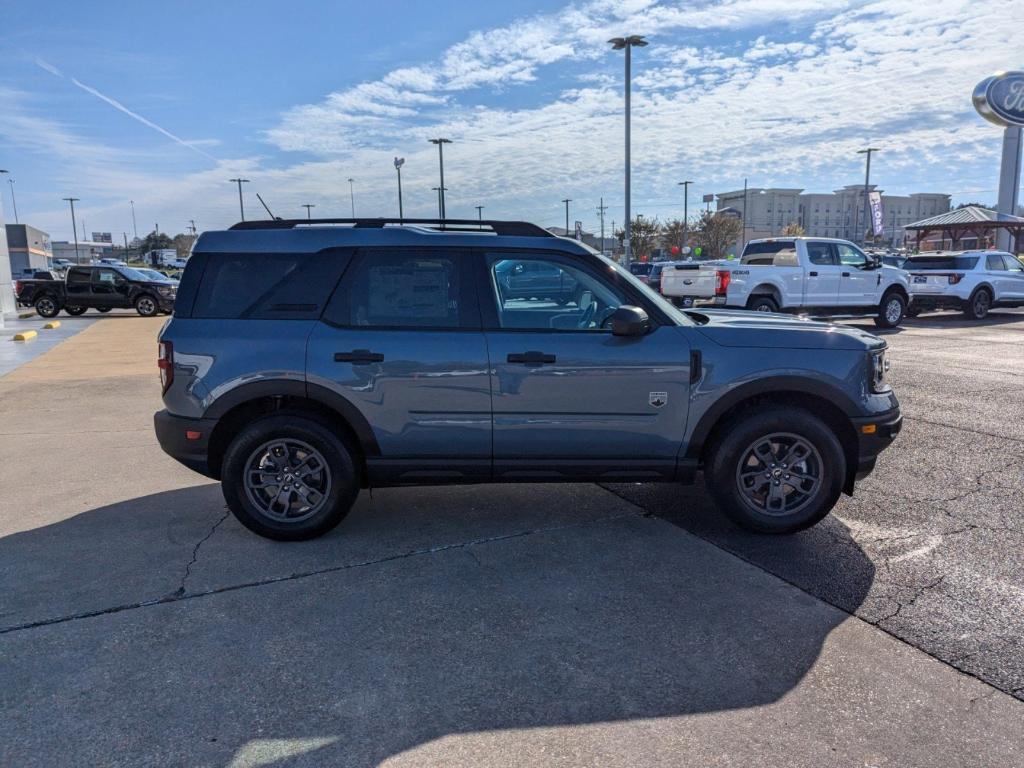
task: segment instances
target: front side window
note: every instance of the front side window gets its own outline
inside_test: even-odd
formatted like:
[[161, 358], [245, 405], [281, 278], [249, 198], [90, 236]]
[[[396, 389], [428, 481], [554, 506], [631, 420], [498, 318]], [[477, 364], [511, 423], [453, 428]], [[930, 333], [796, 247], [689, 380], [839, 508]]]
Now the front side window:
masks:
[[839, 243], [836, 247], [840, 263], [844, 266], [863, 268], [867, 265], [868, 260], [865, 254], [855, 247], [845, 244]]
[[1007, 270], [1013, 272], [1024, 272], [1024, 264], [1017, 258], [1009, 254], [1003, 254], [1002, 257], [1005, 263]]
[[368, 251], [359, 255], [346, 273], [325, 314], [325, 320], [338, 326], [392, 328], [451, 328], [468, 327], [474, 324], [465, 299], [469, 292], [464, 282], [460, 256], [452, 254], [426, 254]]
[[559, 260], [527, 257], [505, 258], [499, 257], [491, 261], [489, 267], [492, 289], [497, 311], [498, 326], [503, 329], [582, 331], [589, 332], [607, 330], [609, 317], [621, 305], [627, 303], [623, 292], [618, 288], [575, 266]]

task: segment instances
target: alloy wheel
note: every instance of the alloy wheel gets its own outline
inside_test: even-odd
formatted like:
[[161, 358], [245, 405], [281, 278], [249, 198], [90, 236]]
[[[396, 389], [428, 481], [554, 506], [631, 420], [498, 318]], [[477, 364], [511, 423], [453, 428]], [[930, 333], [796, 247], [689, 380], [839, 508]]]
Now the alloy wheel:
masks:
[[321, 453], [304, 441], [285, 437], [264, 443], [251, 454], [246, 464], [244, 482], [246, 496], [262, 515], [276, 522], [294, 523], [310, 518], [322, 509], [330, 493], [332, 481], [330, 468]]
[[773, 433], [758, 438], [741, 455], [735, 478], [740, 495], [744, 502], [756, 512], [776, 516], [790, 515], [799, 512], [812, 502], [822, 485], [823, 463], [820, 453], [807, 439], [792, 433]]

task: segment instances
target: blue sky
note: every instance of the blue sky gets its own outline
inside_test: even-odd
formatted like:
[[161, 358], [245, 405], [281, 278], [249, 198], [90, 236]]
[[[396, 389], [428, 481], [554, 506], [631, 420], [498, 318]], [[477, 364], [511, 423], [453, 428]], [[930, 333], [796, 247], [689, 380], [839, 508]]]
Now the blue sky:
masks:
[[[873, 178], [886, 192], [945, 191], [960, 200], [994, 201], [1001, 133], [974, 113], [970, 100], [972, 85], [995, 70], [1019, 68], [1024, 4], [1018, 0], [870, 0], [690, 0], [686, 3], [639, 0], [491, 3], [444, 0], [427, 3], [202, 2], [146, 3], [0, 2], [4, 44], [0, 49], [0, 167], [12, 171], [20, 217], [62, 239], [70, 236], [70, 220], [61, 198], [73, 195], [88, 230], [132, 233], [129, 200], [135, 200], [140, 235], [158, 224], [173, 235], [194, 218], [201, 230], [226, 226], [237, 220], [237, 195], [228, 178], [245, 175], [248, 214], [257, 215], [259, 191], [278, 215], [299, 216], [308, 201], [320, 215], [348, 215], [348, 177], [354, 178], [358, 215], [397, 214], [393, 156], [406, 157], [403, 177], [407, 215], [435, 213], [436, 151], [425, 139], [441, 134], [455, 140], [445, 153], [449, 216], [475, 216], [474, 205], [485, 205], [485, 215], [559, 224], [565, 221], [561, 198], [573, 198], [573, 216], [595, 229], [597, 200], [604, 195], [609, 225], [622, 219], [622, 60], [603, 41], [622, 33], [646, 33], [652, 45], [634, 55], [634, 212], [664, 218], [681, 215], [680, 180], [691, 179], [691, 213], [702, 194], [737, 189], [748, 176], [751, 186], [785, 186], [825, 192], [863, 179], [857, 148], [870, 143], [883, 149], [873, 160]], [[10, 186], [3, 182], [4, 215], [12, 221]]]

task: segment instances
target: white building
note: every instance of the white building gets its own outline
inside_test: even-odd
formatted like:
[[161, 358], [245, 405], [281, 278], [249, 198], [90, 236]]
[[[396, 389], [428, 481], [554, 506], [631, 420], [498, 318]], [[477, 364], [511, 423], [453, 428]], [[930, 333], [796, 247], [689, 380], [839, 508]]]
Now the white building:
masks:
[[65, 259], [74, 263], [87, 264], [99, 258], [113, 256], [113, 247], [112, 243], [89, 241], [78, 241], [77, 252], [75, 242], [63, 241], [51, 241], [52, 255], [54, 259]]
[[[802, 189], [782, 188], [751, 188], [717, 194], [717, 209], [733, 208], [746, 220], [745, 239], [776, 236], [790, 223], [800, 224], [808, 236], [833, 237], [861, 241], [867, 228], [864, 207], [864, 185], [847, 185], [831, 193], [805, 193]], [[904, 226], [950, 210], [950, 195], [941, 193], [916, 193], [906, 196], [881, 195], [885, 232], [879, 239], [894, 245], [902, 245], [904, 241]], [[870, 191], [879, 191], [875, 185], [870, 185]]]

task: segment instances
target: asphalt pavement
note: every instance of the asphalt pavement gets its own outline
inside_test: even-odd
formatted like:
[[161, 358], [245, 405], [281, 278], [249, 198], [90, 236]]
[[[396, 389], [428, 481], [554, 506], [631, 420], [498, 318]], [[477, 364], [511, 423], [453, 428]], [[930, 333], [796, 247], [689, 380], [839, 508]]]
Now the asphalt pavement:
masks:
[[[0, 380], [0, 765], [449, 765], [1024, 766], [1024, 703], [1006, 694], [1014, 667], [999, 655], [981, 653], [998, 688], [940, 661], [940, 642], [985, 650], [1019, 638], [1019, 543], [1015, 535], [1014, 464], [1022, 444], [987, 406], [958, 425], [952, 389], [931, 396], [932, 356], [957, 362], [969, 381], [971, 341], [992, 334], [1003, 371], [1020, 369], [1009, 323], [965, 330], [923, 320], [894, 335], [894, 378], [910, 415], [907, 430], [871, 479], [822, 526], [790, 538], [746, 536], [714, 518], [702, 492], [675, 487], [540, 485], [380, 490], [361, 494], [353, 513], [337, 530], [317, 541], [283, 545], [254, 536], [227, 514], [218, 486], [165, 458], [154, 441], [150, 417], [159, 406], [154, 341], [162, 319], [106, 317]], [[964, 463], [963, 473], [949, 469], [950, 456]], [[1009, 375], [1001, 397], [1015, 398]]]

